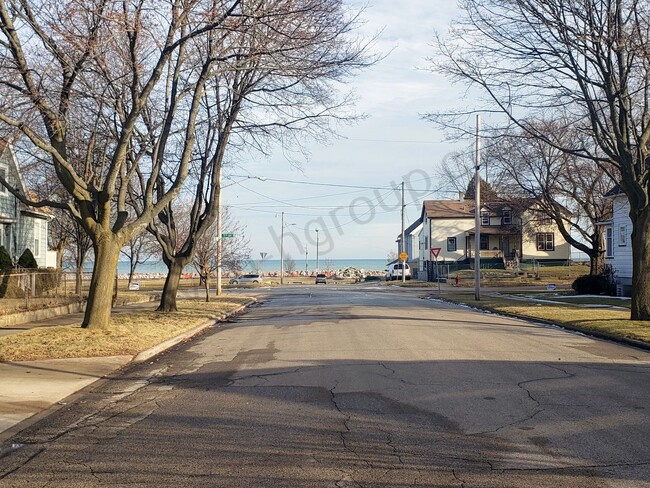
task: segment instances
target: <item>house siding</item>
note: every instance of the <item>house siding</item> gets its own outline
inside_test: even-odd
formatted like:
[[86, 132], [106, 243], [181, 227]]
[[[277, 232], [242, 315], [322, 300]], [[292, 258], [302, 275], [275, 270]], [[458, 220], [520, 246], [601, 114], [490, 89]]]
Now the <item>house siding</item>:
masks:
[[[613, 198], [613, 214], [612, 218], [613, 240], [613, 258], [606, 261], [612, 264], [616, 275], [622, 285], [631, 286], [632, 274], [633, 267], [632, 262], [632, 248], [631, 241], [632, 223], [629, 214], [629, 204], [625, 195], [618, 195]], [[622, 241], [620, 232], [621, 226], [625, 227], [627, 234]]]
[[[523, 216], [524, 220], [522, 238], [522, 260], [530, 259], [554, 261], [559, 260], [570, 260], [571, 254], [571, 246], [566, 241], [555, 224], [544, 225], [535, 220], [535, 216], [529, 212], [525, 212]], [[537, 235], [541, 233], [549, 233], [553, 234], [554, 242], [554, 249], [550, 251], [537, 250]]]
[[[23, 205], [1, 185], [0, 186], [4, 191], [0, 191], [0, 225], [1, 241], [13, 259], [18, 259], [25, 249], [29, 248], [33, 253], [39, 267], [45, 267], [47, 263], [48, 230], [49, 218], [45, 215], [41, 215], [37, 212], [27, 211]], [[0, 155], [0, 169], [4, 170], [8, 183], [13, 187], [18, 188], [21, 192], [25, 192], [25, 188], [19, 173], [18, 167], [12, 149], [8, 145]], [[36, 253], [34, 234], [37, 225], [39, 230], [39, 249]]]
[[[421, 256], [423, 261], [434, 260], [430, 253], [430, 248], [440, 248], [441, 250], [437, 260], [449, 260], [454, 261], [464, 259], [466, 252], [466, 230], [472, 227], [474, 221], [471, 219], [426, 219], [431, 223], [426, 226], [427, 231], [431, 228], [431, 234], [428, 240], [428, 248], [424, 247], [424, 242], [421, 238]], [[447, 251], [447, 239], [451, 237], [456, 237], [456, 251]], [[420, 236], [428, 234], [423, 231]]]

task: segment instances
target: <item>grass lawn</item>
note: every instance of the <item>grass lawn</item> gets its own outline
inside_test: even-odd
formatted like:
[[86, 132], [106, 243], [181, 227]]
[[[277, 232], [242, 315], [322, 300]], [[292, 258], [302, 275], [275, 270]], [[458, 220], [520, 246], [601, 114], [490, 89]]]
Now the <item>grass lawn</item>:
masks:
[[193, 328], [210, 319], [231, 311], [250, 301], [248, 297], [230, 297], [216, 298], [207, 303], [197, 300], [182, 300], [178, 301], [179, 311], [172, 313], [160, 313], [153, 310], [155, 306], [149, 311], [138, 311], [115, 314], [112, 318], [110, 327], [106, 329], [82, 329], [79, 324], [67, 326], [44, 327], [6, 336], [0, 337], [0, 361], [14, 361], [59, 358], [75, 358], [126, 355], [135, 355], [161, 342]]
[[482, 296], [480, 302], [475, 302], [473, 294], [462, 293], [443, 294], [443, 298], [456, 303], [461, 303], [478, 308], [484, 309], [499, 313], [510, 314], [535, 319], [544, 320], [586, 332], [599, 332], [642, 341], [650, 343], [650, 322], [634, 321], [629, 319], [630, 311], [623, 310], [587, 308], [566, 304], [536, 303], [532, 301], [523, 301], [501, 296]]

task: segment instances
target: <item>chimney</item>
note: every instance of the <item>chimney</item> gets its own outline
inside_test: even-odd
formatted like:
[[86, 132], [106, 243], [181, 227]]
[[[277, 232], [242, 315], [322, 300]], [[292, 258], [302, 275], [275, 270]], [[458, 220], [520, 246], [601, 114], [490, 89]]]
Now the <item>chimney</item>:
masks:
[[459, 201], [464, 201], [465, 197], [465, 193], [461, 191], [459, 193]]

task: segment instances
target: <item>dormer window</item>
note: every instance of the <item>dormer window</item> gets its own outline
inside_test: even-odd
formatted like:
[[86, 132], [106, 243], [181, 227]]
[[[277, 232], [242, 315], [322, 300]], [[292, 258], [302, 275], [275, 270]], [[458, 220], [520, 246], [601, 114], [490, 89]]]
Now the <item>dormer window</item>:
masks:
[[[0, 167], [0, 176], [1, 176], [6, 179], [7, 177], [7, 172], [6, 168]], [[0, 185], [0, 193], [6, 193], [7, 191], [5, 186], [1, 184]]]
[[503, 213], [502, 220], [502, 224], [505, 225], [511, 225], [512, 223], [512, 214], [511, 210], [504, 210]]
[[481, 211], [481, 224], [484, 225], [490, 225], [490, 219], [489, 212], [487, 211]]

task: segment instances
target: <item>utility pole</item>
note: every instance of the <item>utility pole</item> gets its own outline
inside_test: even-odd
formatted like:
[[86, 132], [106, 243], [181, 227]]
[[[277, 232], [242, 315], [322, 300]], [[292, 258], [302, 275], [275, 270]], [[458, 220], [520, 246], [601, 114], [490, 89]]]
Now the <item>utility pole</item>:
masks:
[[476, 114], [476, 132], [475, 155], [475, 247], [475, 274], [475, 300], [480, 302], [480, 244], [481, 232], [480, 230], [481, 220], [480, 179], [480, 166], [481, 162], [480, 145], [480, 114]]
[[306, 245], [305, 246], [305, 274], [307, 277], [308, 273], [308, 249]]
[[[405, 204], [404, 181], [401, 184], [401, 240], [400, 253], [406, 253], [405, 242]], [[402, 282], [405, 283], [406, 279], [406, 273], [405, 275], [406, 267], [406, 259], [402, 261]]]
[[216, 273], [217, 271], [216, 282], [216, 295], [218, 296], [222, 295], [222, 269], [223, 251], [222, 232], [223, 232], [222, 217], [222, 164], [218, 164], [217, 171], [217, 214], [217, 257], [217, 266]]
[[316, 262], [316, 272], [318, 275], [319, 269], [319, 229], [315, 229], [315, 231], [317, 235], [317, 243]]
[[282, 212], [281, 215], [281, 246], [280, 253], [281, 251], [280, 268], [281, 266], [280, 273], [280, 282], [281, 286], [283, 284], [284, 270], [284, 254], [283, 249], [284, 227], [284, 212]]

